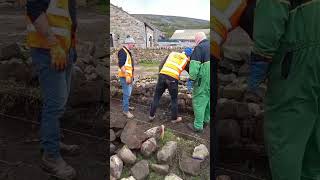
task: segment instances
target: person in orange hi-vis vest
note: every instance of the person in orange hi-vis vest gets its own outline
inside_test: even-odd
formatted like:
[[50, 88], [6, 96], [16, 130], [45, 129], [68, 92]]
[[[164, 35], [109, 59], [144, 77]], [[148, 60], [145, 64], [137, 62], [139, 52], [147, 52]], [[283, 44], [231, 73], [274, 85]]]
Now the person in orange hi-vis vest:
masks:
[[171, 97], [171, 118], [172, 122], [180, 122], [182, 119], [182, 117], [178, 117], [178, 105], [177, 101], [178, 91], [178, 81], [179, 83], [181, 73], [185, 70], [188, 71], [189, 67], [190, 59], [192, 52], [192, 48], [185, 48], [183, 52], [172, 52], [167, 56], [165, 58], [160, 64], [159, 72], [159, 76], [156, 87], [152, 104], [151, 105], [149, 115], [149, 120], [152, 121], [155, 117], [156, 110], [159, 104], [160, 99], [166, 89], [168, 89], [169, 93]]
[[130, 51], [135, 46], [135, 42], [133, 38], [129, 36], [126, 37], [124, 45], [119, 51], [118, 54], [118, 76], [122, 87], [123, 97], [122, 106], [123, 110], [123, 114], [128, 118], [132, 118], [135, 116], [128, 110], [134, 110], [132, 109], [134, 108], [129, 106], [129, 102], [132, 90], [132, 85], [134, 77], [134, 64], [132, 55]]
[[60, 124], [59, 120], [63, 115], [69, 94], [70, 90], [71, 78], [73, 66], [77, 58], [76, 49], [76, 31], [77, 27], [76, 10], [76, 0], [27, 0], [26, 5], [27, 37], [27, 45], [30, 47], [32, 60], [38, 74], [40, 87], [43, 100], [43, 106], [40, 117], [40, 140], [42, 152], [41, 167], [53, 174], [63, 179], [72, 179], [76, 177], [76, 172], [71, 166], [67, 164], [61, 156], [60, 151], [63, 150], [74, 151], [80, 148], [76, 145], [66, 145], [60, 142]]

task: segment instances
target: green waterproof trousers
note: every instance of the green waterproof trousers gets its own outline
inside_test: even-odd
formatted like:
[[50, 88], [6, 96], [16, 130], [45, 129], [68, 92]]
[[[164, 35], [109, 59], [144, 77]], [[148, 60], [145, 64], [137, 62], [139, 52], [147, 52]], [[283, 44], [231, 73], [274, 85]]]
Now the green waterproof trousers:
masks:
[[197, 129], [203, 129], [203, 124], [205, 123], [209, 123], [210, 121], [210, 61], [207, 61], [203, 63], [199, 62], [201, 61], [196, 61], [192, 60], [190, 64], [190, 71], [189, 71], [191, 80], [192, 79], [196, 79], [194, 81], [194, 85], [192, 95], [192, 100], [194, 113], [195, 117], [194, 126]]
[[308, 2], [302, 5], [292, 8], [290, 1], [280, 0], [260, 0], [257, 4], [255, 15], [254, 36], [255, 43], [254, 48], [255, 53], [272, 57], [272, 62], [269, 74], [267, 95], [265, 101], [265, 137], [267, 149], [272, 175], [272, 180], [320, 180], [320, 25], [319, 21], [320, 15], [320, 1], [316, 0]]

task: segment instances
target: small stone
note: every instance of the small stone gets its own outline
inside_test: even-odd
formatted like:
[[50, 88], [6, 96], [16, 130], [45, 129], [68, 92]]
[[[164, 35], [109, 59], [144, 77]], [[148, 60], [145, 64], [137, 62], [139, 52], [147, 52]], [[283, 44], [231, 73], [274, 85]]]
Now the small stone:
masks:
[[114, 155], [110, 157], [110, 172], [111, 176], [116, 177], [114, 178], [119, 179], [121, 176], [123, 168], [123, 163], [121, 159], [116, 155]]
[[123, 178], [120, 180], [137, 180], [132, 176], [131, 176], [127, 178]]
[[170, 174], [164, 178], [166, 179], [164, 180], [183, 180], [183, 179], [176, 175], [172, 173]]
[[155, 172], [162, 175], [167, 175], [169, 172], [169, 165], [152, 164], [151, 165], [151, 169]]
[[195, 176], [199, 175], [200, 171], [201, 160], [194, 159], [190, 157], [189, 157], [184, 153], [181, 158], [180, 163], [180, 169], [184, 172], [191, 175]]
[[136, 160], [137, 159], [135, 154], [133, 154], [131, 150], [125, 145], [118, 151], [118, 153], [117, 154], [120, 159], [126, 164], [134, 164]]
[[109, 151], [110, 149], [110, 154], [113, 154], [116, 150], [116, 146], [114, 144], [110, 143], [110, 147]]
[[147, 136], [149, 138], [153, 138], [151, 137], [158, 139], [163, 138], [164, 134], [164, 129], [165, 129], [164, 125], [162, 125], [160, 126], [154, 127], [144, 132]]
[[209, 152], [206, 146], [202, 144], [198, 145], [200, 146], [195, 147], [194, 151], [193, 152], [192, 158], [197, 159], [202, 161], [206, 159], [205, 158], [209, 155]]
[[152, 153], [156, 151], [157, 147], [157, 143], [155, 139], [156, 138], [150, 138], [141, 145], [141, 152], [145, 157], [149, 157]]
[[157, 159], [161, 162], [167, 162], [167, 161], [172, 159], [175, 154], [177, 147], [177, 142], [173, 141], [168, 141], [170, 142], [167, 142], [157, 154]]
[[149, 174], [149, 166], [148, 161], [144, 160], [142, 160], [138, 162], [131, 168], [131, 173], [133, 176], [134, 177], [138, 180], [142, 180], [146, 178]]
[[115, 134], [113, 130], [114, 129], [110, 129], [110, 140], [111, 142], [115, 140], [116, 138]]

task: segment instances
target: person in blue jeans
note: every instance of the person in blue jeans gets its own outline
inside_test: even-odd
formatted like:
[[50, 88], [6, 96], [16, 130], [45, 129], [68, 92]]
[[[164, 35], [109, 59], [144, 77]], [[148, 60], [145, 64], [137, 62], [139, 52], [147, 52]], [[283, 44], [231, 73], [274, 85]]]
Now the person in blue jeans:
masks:
[[133, 75], [134, 69], [134, 64], [131, 52], [130, 51], [134, 46], [135, 42], [133, 38], [129, 36], [127, 36], [126, 40], [125, 38], [125, 43], [121, 50], [119, 50], [118, 55], [118, 75], [122, 89], [123, 94], [122, 105], [123, 114], [128, 118], [132, 118], [135, 116], [128, 110], [133, 110], [134, 108], [129, 106], [129, 102], [132, 90], [132, 85], [134, 77]]
[[42, 154], [41, 165], [45, 170], [63, 179], [73, 179], [77, 176], [74, 168], [67, 164], [61, 156], [61, 150], [73, 150], [79, 148], [75, 145], [66, 145], [60, 142], [60, 119], [64, 112], [70, 90], [71, 77], [72, 73], [73, 65], [77, 57], [75, 47], [75, 37], [77, 24], [76, 17], [76, 0], [28, 0], [26, 5], [27, 23], [27, 44], [31, 50], [31, 55], [33, 64], [38, 74], [39, 81], [41, 92], [43, 99], [43, 104], [40, 121], [40, 141], [43, 152]]

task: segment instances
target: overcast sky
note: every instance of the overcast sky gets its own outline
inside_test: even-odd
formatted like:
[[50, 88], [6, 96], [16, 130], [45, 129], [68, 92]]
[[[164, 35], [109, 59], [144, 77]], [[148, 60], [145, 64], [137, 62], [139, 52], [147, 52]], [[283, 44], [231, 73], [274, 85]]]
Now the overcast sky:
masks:
[[111, 0], [111, 3], [117, 6], [121, 7], [126, 11], [131, 14], [149, 14], [166, 15], [177, 16], [188, 17], [206, 20], [210, 20], [210, 0]]

